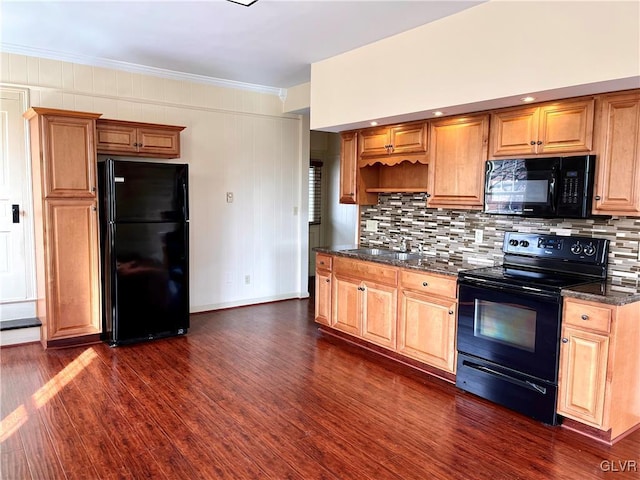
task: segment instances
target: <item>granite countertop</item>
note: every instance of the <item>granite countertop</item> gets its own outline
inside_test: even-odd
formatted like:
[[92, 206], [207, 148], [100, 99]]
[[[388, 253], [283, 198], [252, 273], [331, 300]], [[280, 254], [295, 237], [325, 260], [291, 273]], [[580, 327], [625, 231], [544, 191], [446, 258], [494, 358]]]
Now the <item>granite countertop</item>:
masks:
[[630, 283], [614, 284], [610, 281], [585, 284], [564, 289], [562, 291], [562, 296], [612, 305], [620, 306], [640, 301], [640, 285], [634, 282]]
[[[396, 266], [397, 267], [418, 270], [426, 272], [437, 273], [457, 277], [458, 273], [464, 270], [475, 269], [494, 265], [484, 264], [476, 264], [458, 260], [437, 258], [428, 254], [416, 255], [412, 258], [405, 260], [398, 259], [384, 255], [373, 255], [351, 251], [359, 248], [355, 245], [339, 245], [341, 246], [319, 247], [312, 248], [315, 252]], [[561, 293], [563, 296], [612, 305], [620, 306], [640, 301], [640, 284], [633, 282], [615, 284], [610, 281], [590, 283], [563, 289]]]
[[412, 258], [405, 260], [398, 259], [384, 255], [372, 255], [359, 252], [349, 251], [359, 249], [354, 245], [339, 245], [341, 246], [321, 247], [312, 248], [314, 252], [322, 253], [378, 263], [396, 266], [397, 267], [418, 270], [425, 272], [436, 273], [456, 277], [460, 271], [489, 266], [488, 264], [483, 265], [448, 259], [437, 258], [434, 256], [426, 254], [419, 254], [412, 252]]

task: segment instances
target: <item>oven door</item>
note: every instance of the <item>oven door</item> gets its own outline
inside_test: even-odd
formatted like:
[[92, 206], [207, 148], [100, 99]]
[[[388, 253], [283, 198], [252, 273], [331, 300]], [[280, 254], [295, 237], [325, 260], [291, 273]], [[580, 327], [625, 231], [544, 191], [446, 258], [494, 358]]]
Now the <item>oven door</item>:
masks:
[[459, 302], [457, 346], [459, 352], [484, 359], [528, 375], [554, 383], [557, 383], [561, 309], [559, 296], [521, 287], [503, 286], [489, 282], [484, 282], [480, 285], [460, 281], [459, 290]]

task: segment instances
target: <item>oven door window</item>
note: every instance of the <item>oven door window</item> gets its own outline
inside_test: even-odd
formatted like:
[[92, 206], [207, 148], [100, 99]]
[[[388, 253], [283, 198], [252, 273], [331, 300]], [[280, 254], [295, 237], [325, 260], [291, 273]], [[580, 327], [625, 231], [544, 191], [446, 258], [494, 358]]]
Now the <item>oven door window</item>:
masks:
[[497, 288], [483, 287], [460, 284], [459, 291], [459, 299], [457, 345], [459, 351], [547, 381], [556, 381], [560, 330], [560, 315], [561, 303], [555, 299], [543, 298], [506, 288]]
[[483, 300], [475, 300], [474, 331], [475, 336], [530, 352], [535, 352], [537, 314], [536, 310], [518, 305], [506, 304]]

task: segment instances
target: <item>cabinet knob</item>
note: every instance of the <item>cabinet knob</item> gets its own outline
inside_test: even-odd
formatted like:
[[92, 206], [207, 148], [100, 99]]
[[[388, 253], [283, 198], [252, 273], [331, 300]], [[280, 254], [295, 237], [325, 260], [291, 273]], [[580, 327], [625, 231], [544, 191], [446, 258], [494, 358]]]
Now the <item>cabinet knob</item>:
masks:
[[537, 145], [542, 145], [543, 142], [539, 140], [537, 141]]
[[530, 145], [535, 145], [536, 143], [533, 139], [531, 142], [530, 140]]
[[92, 206], [92, 211], [95, 211], [93, 212], [97, 211], [97, 207], [96, 206]]
[[320, 261], [319, 263], [320, 265], [324, 265], [325, 264], [324, 261]]
[[581, 319], [586, 321], [587, 320], [589, 319], [589, 316], [585, 314], [583, 314], [582, 316], [581, 314]]
[[92, 192], [95, 192], [96, 191], [96, 187], [94, 185], [91, 189]]
[[425, 197], [428, 198], [432, 197], [431, 196], [431, 194], [430, 193], [426, 193]]
[[329, 281], [331, 280], [327, 278], [325, 281], [327, 283], [331, 282]]
[[566, 343], [564, 344], [568, 343], [568, 339], [566, 338], [562, 338], [562, 343]]
[[363, 291], [366, 289], [363, 287], [358, 287], [358, 290]]
[[595, 196], [595, 200], [599, 201], [600, 199], [601, 201], [601, 196], [597, 195]]
[[449, 310], [449, 315], [453, 315], [454, 313], [454, 311], [453, 310]]
[[428, 281], [427, 283], [426, 281], [422, 283], [423, 288], [424, 287], [427, 287], [428, 285]]

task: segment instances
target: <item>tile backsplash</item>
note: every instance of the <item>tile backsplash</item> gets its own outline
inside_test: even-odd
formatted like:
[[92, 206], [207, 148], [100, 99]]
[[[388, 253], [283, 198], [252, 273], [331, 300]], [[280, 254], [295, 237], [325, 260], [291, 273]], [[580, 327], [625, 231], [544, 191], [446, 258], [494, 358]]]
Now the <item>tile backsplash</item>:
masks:
[[[482, 266], [502, 264], [502, 245], [505, 232], [510, 231], [605, 238], [610, 240], [608, 277], [614, 284], [636, 286], [640, 283], [639, 243], [640, 239], [640, 218], [619, 217], [582, 219], [556, 219], [522, 218], [511, 216], [489, 215], [481, 212], [437, 209], [427, 209], [425, 194], [380, 194], [378, 205], [361, 207], [360, 245], [364, 247], [384, 246], [398, 249], [401, 238], [408, 238], [412, 251], [417, 251], [420, 244], [424, 246], [424, 254], [453, 262], [465, 262]], [[367, 220], [377, 222], [377, 232], [366, 231]], [[476, 242], [476, 233], [481, 230], [482, 242]]]

